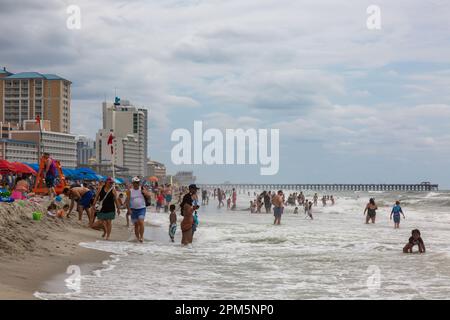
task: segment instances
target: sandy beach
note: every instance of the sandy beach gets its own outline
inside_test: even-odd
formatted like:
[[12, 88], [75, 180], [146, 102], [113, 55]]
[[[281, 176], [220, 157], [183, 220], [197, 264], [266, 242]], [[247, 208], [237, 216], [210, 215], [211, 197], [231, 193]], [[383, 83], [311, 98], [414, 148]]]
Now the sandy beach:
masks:
[[[33, 293], [42, 288], [46, 281], [64, 273], [69, 265], [79, 265], [83, 274], [102, 267], [101, 263], [109, 258], [110, 253], [81, 247], [78, 243], [100, 240], [102, 232], [88, 229], [86, 216], [82, 222], [78, 222], [78, 215], [72, 214], [69, 219], [61, 219], [44, 216], [41, 221], [32, 221], [32, 211], [46, 212], [44, 203], [40, 205], [31, 203], [21, 206], [17, 203], [1, 203], [0, 208], [0, 231], [1, 235], [0, 242], [0, 299], [35, 299]], [[111, 241], [127, 240], [130, 234], [127, 228], [124, 216], [122, 215], [114, 221]]]

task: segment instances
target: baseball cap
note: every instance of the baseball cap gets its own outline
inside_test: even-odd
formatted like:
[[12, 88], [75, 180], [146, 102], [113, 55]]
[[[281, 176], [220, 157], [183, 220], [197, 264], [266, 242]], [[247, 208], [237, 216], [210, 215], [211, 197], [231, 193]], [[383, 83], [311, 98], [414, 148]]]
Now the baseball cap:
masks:
[[137, 176], [135, 177], [133, 177], [132, 180], [133, 184], [135, 182], [140, 182], [141, 181], [139, 177]]

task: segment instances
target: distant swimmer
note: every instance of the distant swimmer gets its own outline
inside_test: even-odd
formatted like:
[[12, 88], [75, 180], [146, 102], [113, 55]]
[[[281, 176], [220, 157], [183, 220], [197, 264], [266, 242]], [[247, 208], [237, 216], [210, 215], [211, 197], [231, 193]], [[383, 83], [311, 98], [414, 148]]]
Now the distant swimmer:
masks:
[[313, 219], [312, 211], [313, 205], [313, 204], [310, 200], [309, 202], [308, 209], [308, 216], [309, 216], [312, 221]]
[[298, 207], [295, 207], [294, 212], [294, 214], [298, 214], [299, 210]]
[[318, 200], [318, 196], [316, 192], [313, 198], [314, 204], [314, 206], [317, 206]]
[[330, 198], [332, 205], [335, 205], [335, 200], [333, 195], [332, 194]]
[[371, 198], [366, 206], [365, 211], [364, 209], [364, 214], [365, 216], [367, 211], [366, 222], [367, 225], [371, 219], [372, 223], [375, 223], [376, 213], [376, 211], [378, 208], [375, 202], [374, 198]]
[[425, 253], [425, 246], [423, 240], [422, 240], [420, 231], [418, 229], [414, 229], [413, 231], [412, 229], [412, 236], [410, 237], [408, 242], [403, 249], [403, 252], [406, 253], [412, 253], [412, 248], [416, 245], [418, 246], [419, 252], [420, 253]]
[[282, 190], [279, 190], [276, 196], [273, 198], [272, 203], [274, 206], [274, 217], [275, 215], [274, 225], [280, 225], [281, 221], [281, 217], [283, 213], [284, 208], [283, 205], [283, 194]]
[[405, 216], [400, 205], [400, 201], [396, 201], [396, 203], [392, 209], [390, 217], [390, 219], [391, 221], [393, 217], [394, 219], [394, 227], [395, 229], [399, 228], [400, 220], [401, 219], [400, 214], [404, 216], [403, 217], [405, 220]]
[[269, 193], [265, 191], [263, 192], [264, 198], [264, 204], [266, 212], [266, 213], [270, 213], [271, 209], [272, 206], [270, 193]]

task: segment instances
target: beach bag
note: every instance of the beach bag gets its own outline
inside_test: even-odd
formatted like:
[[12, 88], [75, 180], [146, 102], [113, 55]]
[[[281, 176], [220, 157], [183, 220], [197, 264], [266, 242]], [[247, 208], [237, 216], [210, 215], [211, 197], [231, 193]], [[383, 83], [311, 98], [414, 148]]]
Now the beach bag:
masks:
[[102, 199], [103, 200], [98, 201], [95, 206], [95, 210], [96, 212], [100, 212], [102, 208], [103, 204], [103, 201], [107, 198], [108, 194], [112, 191], [113, 187], [111, 187], [109, 191], [106, 193]]
[[150, 207], [151, 205], [151, 197], [147, 197], [144, 193], [142, 189], [141, 191], [145, 201], [145, 205], [146, 207]]

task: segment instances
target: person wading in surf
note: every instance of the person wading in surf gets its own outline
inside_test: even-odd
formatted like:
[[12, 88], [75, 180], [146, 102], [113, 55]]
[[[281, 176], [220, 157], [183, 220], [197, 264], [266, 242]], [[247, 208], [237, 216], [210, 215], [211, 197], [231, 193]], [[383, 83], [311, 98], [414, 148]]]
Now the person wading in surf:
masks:
[[374, 225], [375, 221], [376, 215], [376, 211], [378, 208], [375, 202], [374, 198], [371, 198], [366, 206], [365, 211], [364, 209], [364, 214], [365, 216], [367, 211], [366, 222], [366, 224], [369, 224], [370, 219]]
[[283, 205], [283, 194], [282, 190], [279, 190], [272, 200], [272, 202], [274, 206], [274, 217], [275, 215], [274, 225], [280, 225], [281, 221], [281, 217], [283, 213], [284, 206]]

